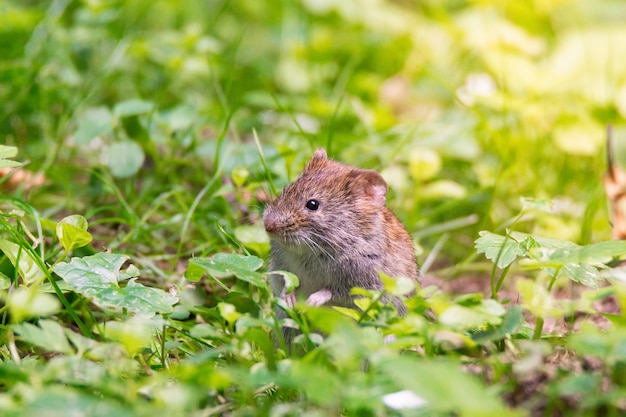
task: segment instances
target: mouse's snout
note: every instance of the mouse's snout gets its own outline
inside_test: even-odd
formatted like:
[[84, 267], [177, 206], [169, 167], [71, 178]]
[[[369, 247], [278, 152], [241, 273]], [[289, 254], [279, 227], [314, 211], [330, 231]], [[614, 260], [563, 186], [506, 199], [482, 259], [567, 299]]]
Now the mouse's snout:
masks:
[[284, 222], [278, 210], [270, 208], [266, 208], [263, 218], [264, 225], [266, 232], [270, 234], [274, 234], [278, 233], [283, 226], [280, 225]]
[[265, 216], [264, 219], [264, 224], [265, 230], [269, 233], [275, 233], [278, 227], [278, 224], [274, 216]]

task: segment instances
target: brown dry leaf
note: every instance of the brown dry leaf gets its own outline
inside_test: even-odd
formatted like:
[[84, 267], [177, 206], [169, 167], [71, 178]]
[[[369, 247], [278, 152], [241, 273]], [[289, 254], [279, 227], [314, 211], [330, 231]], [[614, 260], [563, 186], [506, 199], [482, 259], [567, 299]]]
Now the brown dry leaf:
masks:
[[16, 170], [13, 168], [8, 167], [4, 168], [0, 168], [0, 178], [7, 176], [10, 177], [0, 184], [0, 188], [4, 190], [12, 191], [20, 187], [24, 189], [31, 189], [43, 185], [45, 178], [42, 173], [34, 173], [21, 168]]
[[612, 238], [616, 240], [622, 240], [626, 239], [626, 172], [615, 164], [612, 153], [612, 131], [610, 125], [607, 129], [607, 153], [608, 169], [603, 178], [604, 187], [610, 204], [611, 210]]

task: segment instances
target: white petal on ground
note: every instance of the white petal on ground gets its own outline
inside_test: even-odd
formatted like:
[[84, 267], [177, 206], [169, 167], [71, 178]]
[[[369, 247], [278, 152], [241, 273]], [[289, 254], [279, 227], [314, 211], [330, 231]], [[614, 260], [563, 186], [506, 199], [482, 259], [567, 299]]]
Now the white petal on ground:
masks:
[[387, 406], [394, 409], [412, 409], [424, 407], [427, 403], [427, 402], [424, 398], [420, 397], [411, 391], [409, 390], [404, 390], [388, 394], [383, 396], [383, 403]]

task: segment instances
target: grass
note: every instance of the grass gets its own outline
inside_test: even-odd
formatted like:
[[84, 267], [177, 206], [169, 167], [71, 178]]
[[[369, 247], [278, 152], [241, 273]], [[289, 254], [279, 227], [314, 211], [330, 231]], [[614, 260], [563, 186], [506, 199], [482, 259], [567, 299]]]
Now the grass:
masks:
[[[58, 0], [38, 2], [0, 1], [0, 136], [0, 300], [0, 406], [3, 415], [192, 416], [225, 415], [512, 415], [619, 415], [624, 412], [623, 272], [616, 266], [626, 251], [621, 241], [613, 242], [603, 186], [605, 125], [612, 123], [620, 163], [626, 113], [623, 6], [620, 2], [564, 1], [546, 4], [499, 2], [277, 2], [269, 6], [253, 2], [84, 1]], [[302, 329], [293, 355], [271, 337], [280, 325], [266, 277], [269, 246], [261, 224], [263, 205], [296, 175], [318, 146], [343, 163], [379, 170], [390, 185], [388, 203], [414, 237], [425, 276], [402, 319], [381, 300], [381, 293], [363, 291], [360, 312], [298, 306], [287, 322]], [[385, 290], [398, 295], [405, 290], [391, 279]]]

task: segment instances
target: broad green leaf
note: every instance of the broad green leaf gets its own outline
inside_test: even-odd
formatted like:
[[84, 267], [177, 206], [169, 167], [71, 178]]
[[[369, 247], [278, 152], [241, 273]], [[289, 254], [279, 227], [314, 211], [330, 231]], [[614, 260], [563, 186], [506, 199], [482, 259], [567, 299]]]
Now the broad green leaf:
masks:
[[80, 291], [90, 291], [97, 290], [101, 288], [107, 288], [112, 284], [116, 284], [120, 281], [139, 276], [139, 271], [132, 266], [127, 269], [126, 272], [120, 271], [121, 266], [130, 258], [125, 255], [106, 253], [99, 253], [94, 255], [88, 256], [82, 258], [74, 257], [70, 263], [62, 262], [56, 265], [53, 269], [70, 287]]
[[272, 272], [267, 274], [272, 275], [279, 275], [283, 278], [285, 291], [286, 294], [289, 294], [295, 290], [299, 285], [299, 281], [296, 275], [290, 272], [286, 271], [270, 271]]
[[236, 309], [234, 305], [227, 303], [222, 302], [218, 304], [218, 309], [222, 317], [229, 322], [234, 323], [242, 315]]
[[111, 286], [96, 293], [94, 298], [94, 302], [102, 307], [125, 309], [148, 317], [153, 316], [155, 313], [168, 314], [174, 310], [172, 306], [178, 302], [179, 298], [164, 291], [159, 288], [147, 287], [131, 279], [128, 283], [126, 287]]
[[330, 334], [335, 331], [342, 332], [347, 332], [349, 333], [354, 332], [355, 324], [352, 320], [342, 313], [332, 308], [323, 306], [321, 307], [304, 306], [307, 312], [307, 315], [313, 328], [318, 329]]
[[590, 263], [594, 264], [601, 263], [607, 263], [613, 259], [626, 255], [626, 241], [607, 241], [583, 246], [576, 246], [569, 248], [563, 248], [557, 250], [549, 256], [549, 261], [555, 263], [563, 264], [574, 263]]
[[241, 166], [237, 166], [232, 170], [231, 174], [231, 178], [236, 187], [240, 187], [244, 185], [250, 174], [249, 170], [245, 167]]
[[381, 279], [385, 289], [389, 294], [399, 296], [407, 295], [408, 294], [415, 290], [415, 284], [417, 283], [409, 278], [403, 277], [391, 277], [379, 271], [379, 275]]
[[426, 401], [426, 408], [441, 413], [458, 415], [462, 417], [507, 416], [521, 416], [525, 413], [510, 410], [506, 407], [495, 391], [491, 390], [477, 378], [462, 371], [459, 364], [443, 360], [418, 360], [406, 357], [395, 357], [373, 362], [372, 365], [395, 381], [399, 389], [407, 389]]
[[342, 391], [342, 378], [337, 378], [336, 374], [326, 367], [315, 364], [302, 361], [294, 361], [292, 365], [289, 369], [289, 378], [294, 387], [296, 387], [315, 403], [329, 406], [331, 405], [338, 406], [340, 403], [340, 397], [336, 394]]
[[599, 274], [597, 268], [587, 264], [571, 264], [563, 266], [560, 272], [565, 275], [571, 280], [592, 288], [599, 288], [601, 280], [603, 280]]
[[11, 285], [11, 280], [8, 276], [1, 272], [0, 273], [0, 290], [4, 290], [8, 289]]
[[242, 225], [234, 229], [235, 238], [239, 241], [246, 247], [254, 251], [262, 256], [266, 255], [269, 249], [269, 239], [266, 232], [262, 227], [253, 225]]
[[475, 247], [478, 253], [484, 253], [487, 259], [491, 260], [500, 268], [504, 268], [512, 263], [517, 257], [526, 255], [526, 251], [519, 242], [510, 237], [502, 236], [486, 231], [479, 232], [480, 237], [475, 242]]
[[548, 237], [538, 236], [520, 232], [511, 232], [511, 237], [517, 241], [521, 242], [525, 240], [532, 239], [539, 246], [550, 249], [571, 248], [578, 246], [576, 244], [566, 240], [556, 239]]
[[66, 217], [59, 222], [56, 227], [56, 233], [65, 250], [68, 251], [85, 246], [92, 241], [92, 236], [88, 231], [87, 233], [88, 224], [85, 218], [79, 215], [72, 215]]
[[156, 105], [152, 102], [139, 99], [130, 99], [116, 104], [113, 109], [114, 114], [120, 117], [125, 117], [138, 115], [152, 112]]
[[522, 308], [518, 306], [514, 306], [507, 309], [501, 324], [488, 330], [478, 332], [472, 335], [472, 339], [477, 343], [482, 344], [503, 339], [509, 335], [513, 335], [517, 331], [523, 320]]
[[[103, 308], [112, 309], [124, 309], [147, 316], [151, 316], [157, 313], [167, 314], [172, 312], [172, 305], [178, 301], [177, 297], [169, 294], [160, 289], [148, 287], [136, 282], [133, 278], [139, 275], [138, 270], [132, 265], [124, 271], [120, 271], [121, 266], [129, 258], [124, 255], [104, 253], [94, 255], [81, 258], [74, 258], [68, 263], [64, 262], [57, 264], [54, 268], [54, 272], [60, 276], [73, 290], [93, 300], [95, 304]], [[125, 287], [120, 287], [119, 282], [130, 279]]]
[[111, 171], [112, 175], [118, 178], [126, 178], [135, 175], [139, 170], [143, 164], [145, 157], [143, 150], [137, 143], [130, 141], [116, 142], [108, 148], [106, 152], [106, 164]]
[[104, 399], [102, 395], [94, 395], [80, 389], [75, 389], [70, 386], [54, 385], [47, 385], [37, 390], [33, 390], [31, 395], [20, 403], [19, 410], [2, 412], [5, 417], [29, 416], [36, 417], [56, 417], [79, 416], [102, 417], [132, 417], [137, 415], [127, 405], [123, 405], [109, 397]]
[[27, 319], [48, 316], [57, 313], [61, 307], [59, 300], [54, 296], [50, 294], [42, 292], [37, 286], [31, 287], [20, 287], [10, 293], [7, 300], [7, 304], [11, 313], [11, 318], [14, 323], [19, 323]]
[[[459, 305], [452, 305], [441, 313], [439, 318], [441, 323], [453, 329], [465, 329], [481, 327], [488, 324], [495, 325], [500, 324], [505, 311], [501, 306], [493, 300], [486, 300], [478, 306], [466, 307]], [[493, 307], [494, 302], [498, 307]], [[495, 310], [490, 312], [490, 309]]]
[[189, 266], [187, 271], [189, 272], [189, 267], [192, 267], [189, 275], [189, 279], [199, 279], [198, 273], [201, 270], [210, 276], [219, 279], [234, 276], [255, 286], [262, 287], [266, 285], [263, 275], [255, 271], [263, 265], [262, 259], [254, 256], [247, 256], [236, 254], [219, 253], [209, 258], [194, 258], [189, 261]]
[[198, 113], [196, 109], [187, 104], [182, 104], [169, 110], [165, 110], [159, 113], [160, 119], [173, 131], [181, 130], [189, 128], [195, 121], [198, 117]]
[[355, 310], [354, 308], [350, 308], [335, 306], [332, 307], [333, 309], [350, 318], [356, 321], [361, 320], [362, 311], [364, 311], [368, 308], [372, 301], [372, 300], [368, 298], [361, 297], [354, 299], [354, 304], [358, 307], [360, 311]]
[[555, 301], [544, 286], [534, 281], [526, 279], [519, 279], [516, 284], [517, 289], [522, 299], [522, 306], [532, 313], [534, 315], [538, 317], [561, 317], [565, 312], [563, 309], [556, 305]]
[[510, 237], [511, 237], [518, 242], [533, 242], [533, 244], [526, 244], [525, 247], [529, 250], [535, 247], [541, 247], [549, 249], [555, 249], [576, 247], [579, 246], [571, 242], [558, 239], [544, 237], [540, 236], [532, 235], [525, 233], [514, 231], [510, 233]]
[[464, 198], [467, 194], [466, 188], [461, 184], [457, 182], [449, 180], [436, 180], [421, 187], [420, 194], [422, 198], [431, 199], [451, 198], [458, 199]]
[[65, 334], [65, 329], [55, 321], [51, 320], [39, 320], [37, 327], [30, 323], [24, 323], [13, 325], [12, 329], [19, 335], [21, 340], [34, 346], [36, 346], [49, 352], [56, 352], [68, 354], [73, 354], [74, 352]]
[[143, 349], [148, 347], [152, 344], [153, 326], [149, 321], [136, 316], [124, 322], [114, 321], [109, 321], [104, 324], [104, 334], [107, 339], [115, 340], [123, 345], [128, 353], [132, 355]]
[[408, 160], [409, 171], [411, 175], [415, 180], [422, 181], [428, 180], [436, 176], [441, 169], [443, 164], [441, 156], [434, 150], [427, 148], [416, 148], [418, 149], [413, 149], [409, 155]]
[[[580, 355], [592, 355], [609, 361], [609, 364], [614, 362], [613, 351], [617, 344], [626, 344], [626, 339], [622, 333], [614, 332], [603, 332], [596, 328], [588, 325], [582, 327], [580, 331], [568, 337], [567, 342], [568, 347]], [[626, 358], [618, 358], [622, 360]]]
[[195, 324], [189, 331], [189, 334], [193, 337], [198, 338], [217, 339], [221, 339], [225, 336], [221, 332], [216, 329], [213, 325], [205, 323]]
[[590, 392], [594, 392], [602, 384], [601, 375], [586, 372], [581, 374], [573, 373], [567, 375], [557, 383], [551, 386], [561, 395], [567, 396], [576, 395], [585, 395]]
[[7, 240], [0, 239], [0, 249], [15, 267], [19, 258], [19, 264], [17, 268], [20, 275], [27, 284], [30, 284], [45, 279], [45, 274], [39, 267], [28, 251], [16, 244]]
[[194, 262], [195, 257], [189, 261], [189, 262], [185, 271], [184, 275], [185, 279], [186, 279], [192, 282], [197, 282], [203, 277], [206, 272], [205, 268], [198, 264]]
[[74, 134], [74, 139], [78, 145], [83, 145], [88, 143], [95, 138], [112, 131], [113, 123], [113, 116], [107, 107], [100, 107], [98, 108], [93, 108], [86, 111], [79, 120], [77, 130]]
[[[89, 386], [97, 387], [105, 385], [111, 381], [111, 376], [107, 375], [107, 367], [101, 362], [96, 362], [96, 358], [92, 356], [91, 360], [81, 356], [82, 353], [78, 352], [71, 356], [63, 355], [55, 355], [48, 361], [41, 376], [44, 381], [54, 381], [63, 385], [84, 387]], [[92, 347], [100, 348], [106, 344], [92, 340]], [[123, 367], [124, 365], [122, 361], [116, 361], [116, 366]], [[77, 334], [72, 332], [66, 332], [66, 335]], [[107, 348], [110, 349], [112, 344], [108, 344]], [[119, 349], [115, 348], [118, 355]], [[92, 350], [88, 355], [94, 352]], [[126, 369], [133, 369], [129, 367]]]
[[18, 148], [12, 146], [0, 145], [0, 168], [4, 168], [9, 167], [9, 168], [21, 166], [22, 163], [15, 161], [9, 160], [9, 158], [14, 158], [17, 154]]

